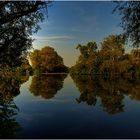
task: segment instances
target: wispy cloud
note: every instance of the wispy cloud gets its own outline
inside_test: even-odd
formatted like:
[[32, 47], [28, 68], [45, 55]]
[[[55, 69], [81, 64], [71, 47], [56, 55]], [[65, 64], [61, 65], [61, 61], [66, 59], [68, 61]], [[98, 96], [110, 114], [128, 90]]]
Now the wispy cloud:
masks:
[[44, 41], [49, 41], [54, 40], [52, 41], [57, 40], [71, 40], [75, 38], [71, 36], [66, 36], [58, 35], [56, 36], [33, 36], [33, 38], [37, 39], [35, 40]]

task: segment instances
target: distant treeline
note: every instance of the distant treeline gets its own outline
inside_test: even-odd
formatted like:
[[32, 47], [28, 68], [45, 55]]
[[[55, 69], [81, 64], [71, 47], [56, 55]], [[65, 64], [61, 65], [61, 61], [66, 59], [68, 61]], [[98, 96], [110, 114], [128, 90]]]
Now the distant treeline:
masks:
[[[40, 50], [35, 50], [31, 52], [28, 59], [26, 58], [22, 58], [22, 61], [20, 66], [13, 68], [12, 66], [12, 68], [7, 65], [7, 66], [0, 67], [0, 72], [7, 74], [8, 71], [12, 72], [16, 72], [30, 74], [35, 73], [39, 74], [40, 73], [66, 73], [70, 72], [73, 76], [73, 74], [77, 74], [96, 75], [102, 75], [106, 77], [114, 76], [116, 75], [120, 75], [126, 77], [133, 76], [139, 76], [140, 74], [140, 49], [136, 48], [137, 49], [133, 49], [128, 53], [125, 52], [125, 38], [121, 35], [110, 35], [104, 39], [100, 46], [95, 42], [89, 42], [85, 45], [78, 44], [76, 48], [80, 50], [80, 55], [75, 65], [70, 68], [64, 65], [63, 58], [59, 55], [57, 53], [54, 49], [48, 46], [45, 47]], [[30, 60], [31, 64], [30, 66], [30, 64], [28, 60]]]
[[99, 46], [98, 47], [96, 42], [88, 42], [87, 45], [83, 45], [79, 44], [76, 48], [79, 49], [80, 53], [80, 55], [75, 65], [70, 68], [70, 73], [73, 74], [80, 74], [103, 75], [108, 77], [113, 75], [130, 76], [135, 76], [140, 75], [140, 49], [132, 49], [130, 53], [126, 53], [125, 50], [125, 39], [123, 36], [119, 35], [110, 35], [104, 39], [100, 46]]
[[[0, 4], [0, 59], [0, 73], [4, 74], [8, 74], [10, 72], [29, 73], [57, 73], [68, 72], [68, 68], [63, 63], [62, 57], [57, 54], [52, 48], [48, 47], [41, 50], [35, 50], [30, 56], [32, 63], [32, 68], [27, 59], [29, 52], [32, 47], [33, 38], [30, 36], [36, 33], [40, 28], [39, 23], [43, 21], [48, 13], [46, 12], [48, 7], [52, 2], [48, 0], [42, 1], [35, 0], [33, 1], [16, 1], [18, 2], [10, 1], [1, 1]], [[139, 24], [140, 18], [139, 13], [140, 5], [138, 1], [116, 1], [115, 3], [117, 4], [113, 11], [113, 12], [117, 12], [121, 15], [121, 20], [120, 24], [123, 30], [122, 36], [112, 35], [104, 39], [104, 40], [101, 44], [101, 49], [97, 46], [96, 42], [90, 42], [86, 45], [78, 45], [76, 49], [79, 49], [81, 53], [78, 60], [74, 66], [69, 70], [73, 74], [95, 74], [112, 75], [116, 74], [127, 75], [139, 75], [140, 71], [139, 64], [139, 49], [132, 50], [130, 54], [125, 53], [124, 48], [124, 42], [132, 42], [133, 46], [138, 48], [140, 45], [140, 35]]]
[[[11, 74], [12, 72], [17, 73], [28, 74], [32, 74], [51, 73], [64, 73], [68, 72], [68, 67], [64, 65], [63, 60], [63, 58], [59, 55], [57, 53], [54, 49], [48, 46], [45, 47], [40, 50], [37, 50], [37, 49], [30, 53], [29, 58], [22, 58], [22, 61], [20, 66], [15, 67], [11, 67], [7, 65], [1, 65], [0, 68], [0, 73], [3, 74], [8, 75], [6, 74]], [[31, 61], [31, 65], [30, 66], [29, 60]]]

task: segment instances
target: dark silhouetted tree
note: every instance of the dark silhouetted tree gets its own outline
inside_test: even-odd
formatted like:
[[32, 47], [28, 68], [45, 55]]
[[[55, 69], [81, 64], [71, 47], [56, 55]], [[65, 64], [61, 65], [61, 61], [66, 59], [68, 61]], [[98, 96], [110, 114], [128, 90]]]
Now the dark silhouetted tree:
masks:
[[26, 56], [30, 48], [31, 48], [33, 39], [31, 37], [32, 33], [34, 33], [38, 31], [39, 27], [39, 22], [43, 21], [44, 18], [43, 13], [46, 13], [42, 10], [47, 7], [50, 1], [38, 1], [34, 0], [36, 1], [1, 1], [0, 4], [0, 62], [1, 66], [0, 67], [7, 65], [11, 67], [16, 66], [20, 66], [21, 64], [22, 57]]
[[140, 45], [140, 1], [116, 1], [117, 5], [113, 11], [114, 13], [114, 11], [118, 11], [121, 16], [122, 16], [121, 21], [121, 23], [120, 24], [124, 31], [124, 36], [133, 43], [133, 47], [139, 47]]
[[20, 88], [21, 84], [27, 81], [28, 79], [28, 77], [22, 77], [14, 75], [9, 75], [3, 76], [5, 75], [0, 75], [0, 138], [16, 138], [16, 134], [21, 128], [20, 124], [16, 121], [16, 116], [18, 113], [19, 109], [14, 102], [14, 97], [16, 97], [19, 93], [20, 95]]

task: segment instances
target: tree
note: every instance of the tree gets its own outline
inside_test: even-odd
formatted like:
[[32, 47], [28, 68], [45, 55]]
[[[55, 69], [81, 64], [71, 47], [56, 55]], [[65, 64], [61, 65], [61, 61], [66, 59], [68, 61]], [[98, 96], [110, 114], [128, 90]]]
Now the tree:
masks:
[[101, 48], [100, 52], [101, 51], [103, 56], [106, 56], [105, 60], [106, 59], [110, 59], [115, 60], [121, 57], [124, 53], [124, 43], [125, 41], [123, 37], [119, 35], [109, 35], [109, 36], [105, 38], [101, 44]]
[[120, 87], [119, 87], [122, 83], [119, 86], [119, 82], [121, 81], [116, 81], [116, 79], [113, 79], [109, 80], [109, 79], [105, 81], [100, 77], [96, 77], [95, 79], [90, 76], [86, 75], [82, 76], [75, 75], [71, 75], [72, 78], [74, 82], [80, 93], [80, 94], [79, 98], [76, 98], [76, 100], [78, 103], [85, 102], [89, 105], [96, 106], [99, 99], [101, 102], [101, 104], [105, 111], [111, 114], [119, 113], [120, 112], [124, 111], [124, 106], [123, 102], [124, 96], [120, 91]]
[[36, 70], [40, 70], [42, 72], [66, 72], [68, 70], [66, 66], [63, 63], [63, 58], [57, 54], [57, 53], [53, 48], [46, 46], [48, 47], [45, 47], [40, 50], [34, 50], [34, 52], [30, 53], [30, 58], [32, 65], [33, 69]]
[[83, 45], [79, 44], [77, 45], [76, 49], [79, 49], [81, 54], [84, 58], [88, 58], [91, 54], [95, 52], [97, 48], [97, 46], [96, 42], [88, 42], [87, 45]]
[[75, 72], [74, 73], [77, 71], [78, 73], [85, 74], [91, 74], [95, 63], [96, 63], [97, 53], [97, 46], [96, 42], [89, 42], [85, 45], [78, 44], [76, 48], [77, 49], [79, 49], [80, 53], [81, 53], [75, 66], [71, 67], [71, 72]]
[[118, 11], [121, 16], [122, 16], [121, 20], [121, 24], [120, 24], [124, 31], [124, 35], [127, 39], [131, 41], [133, 45], [133, 47], [137, 47], [137, 49], [140, 45], [140, 11], [139, 13], [140, 9], [140, 1], [116, 1], [117, 5], [113, 11], [114, 13], [114, 11]]
[[20, 124], [16, 121], [16, 116], [18, 113], [19, 109], [14, 102], [14, 97], [16, 97], [19, 93], [20, 95], [20, 88], [21, 84], [22, 84], [27, 81], [29, 77], [20, 77], [16, 75], [6, 75], [6, 76], [2, 74], [1, 76], [0, 74], [0, 125], [0, 138], [4, 139], [5, 138], [16, 138], [16, 134], [21, 128]]
[[[21, 61], [21, 66], [20, 67], [16, 67], [15, 71], [18, 72], [23, 75], [26, 74], [32, 74], [32, 68], [30, 64], [29, 63], [28, 59], [27, 58], [23, 58]], [[13, 68], [12, 67], [12, 69], [13, 69]]]
[[13, 101], [0, 99], [0, 107], [1, 105], [0, 114], [0, 137], [1, 139], [10, 138], [8, 139], [12, 138], [16, 138], [16, 133], [21, 130], [21, 126], [20, 125], [16, 120], [16, 115], [17, 115], [19, 110], [18, 109], [14, 102]]
[[100, 67], [101, 72], [102, 71], [107, 70], [109, 70], [109, 72], [113, 72], [114, 73], [116, 71], [118, 71], [118, 63], [122, 56], [123, 56], [124, 52], [124, 48], [125, 38], [124, 40], [123, 36], [119, 35], [111, 35], [107, 37], [106, 37], [102, 43], [101, 42], [101, 47], [100, 54], [102, 57], [102, 63]]
[[[24, 16], [28, 17], [29, 19], [32, 14], [39, 14], [39, 10], [43, 8], [47, 8], [46, 6], [52, 1], [38, 1], [34, 0], [36, 1], [23, 1], [25, 2], [21, 1], [1, 1], [0, 3], [0, 7], [1, 11], [0, 9], [1, 14], [0, 21], [0, 25], [2, 25], [19, 19], [23, 17]], [[42, 16], [42, 13], [40, 13], [41, 15], [39, 16]], [[35, 15], [38, 16], [40, 15]]]
[[14, 130], [16, 126], [14, 125], [17, 123], [15, 119], [15, 116], [19, 110], [18, 109], [18, 108], [14, 102], [14, 98], [18, 95], [20, 94], [20, 88], [22, 84], [26, 82], [29, 78], [29, 76], [11, 75], [7, 75], [1, 74], [0, 77], [0, 121], [1, 125], [0, 130], [0, 138], [9, 138], [13, 136], [11, 135], [15, 135], [15, 130]]
[[106, 78], [110, 76], [115, 76], [120, 75], [125, 77], [126, 76], [132, 76], [132, 77], [140, 75], [140, 51], [137, 47], [137, 49], [133, 49], [130, 54], [126, 53], [125, 52], [125, 44], [126, 38], [122, 35], [109, 35], [108, 37], [104, 38], [104, 39], [101, 43], [100, 51], [98, 48], [97, 50], [97, 46], [96, 42], [90, 42], [85, 45], [78, 44], [77, 49], [79, 49], [81, 54], [80, 55], [75, 65], [70, 68], [70, 73], [73, 74], [90, 74], [95, 76], [96, 75], [100, 74]]
[[58, 75], [45, 75], [37, 76], [33, 76], [31, 86], [30, 84], [30, 89], [31, 93], [35, 96], [40, 96], [45, 99], [50, 99], [54, 97], [57, 93], [57, 91], [61, 90], [63, 88], [63, 84], [64, 80], [65, 79], [67, 75], [63, 75], [65, 74], [61, 75], [60, 74]]
[[95, 106], [97, 102], [97, 98], [98, 88], [96, 88], [96, 84], [94, 80], [92, 80], [90, 76], [84, 75], [80, 76], [82, 75], [78, 76], [80, 75], [71, 75], [71, 77], [73, 80], [80, 93], [80, 97], [78, 98], [76, 98], [76, 100], [78, 103], [85, 102], [89, 105], [91, 105]]
[[38, 31], [39, 27], [38, 23], [42, 21], [43, 21], [44, 17], [43, 16], [44, 11], [42, 10], [46, 7], [47, 9], [47, 7], [50, 2], [48, 1], [38, 1], [34, 0], [36, 1], [1, 1], [0, 4], [0, 61], [1, 67], [7, 65], [12, 67], [15, 66], [20, 66], [21, 64], [22, 57], [27, 55], [30, 48], [31, 48], [33, 39], [29, 36], [33, 33], [34, 33]]
[[130, 54], [130, 59], [133, 65], [138, 66], [140, 66], [140, 49], [133, 49]]

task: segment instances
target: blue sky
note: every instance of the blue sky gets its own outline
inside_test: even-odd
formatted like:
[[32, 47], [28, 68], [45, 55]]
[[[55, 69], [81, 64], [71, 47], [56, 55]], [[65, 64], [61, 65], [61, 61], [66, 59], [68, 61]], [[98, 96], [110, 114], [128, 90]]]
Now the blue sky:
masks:
[[41, 29], [38, 33], [33, 35], [33, 36], [36, 40], [34, 41], [33, 46], [36, 49], [40, 49], [45, 46], [50, 46], [54, 48], [58, 53], [60, 55], [64, 58], [64, 62], [67, 66], [71, 66], [75, 64], [79, 54], [78, 50], [75, 49], [78, 43], [79, 44], [85, 44], [90, 41], [95, 41], [99, 44], [104, 38], [111, 34], [120, 34], [122, 30], [119, 26], [119, 24], [121, 20], [120, 16], [116, 13], [112, 15], [112, 11], [116, 4], [110, 1], [54, 1], [51, 7], [48, 8], [48, 18], [46, 18], [44, 22], [40, 24], [41, 28]]

